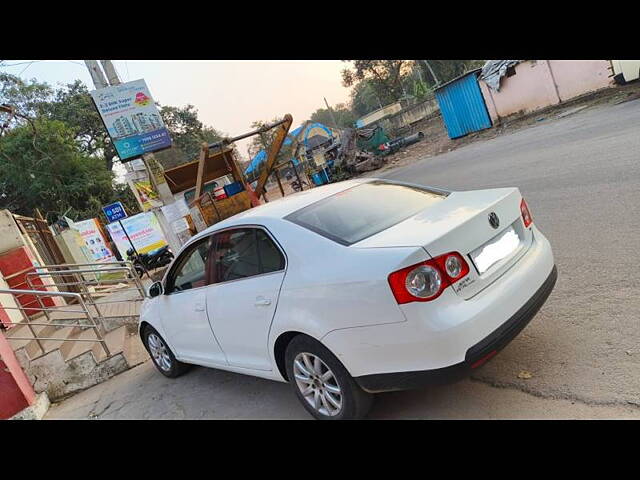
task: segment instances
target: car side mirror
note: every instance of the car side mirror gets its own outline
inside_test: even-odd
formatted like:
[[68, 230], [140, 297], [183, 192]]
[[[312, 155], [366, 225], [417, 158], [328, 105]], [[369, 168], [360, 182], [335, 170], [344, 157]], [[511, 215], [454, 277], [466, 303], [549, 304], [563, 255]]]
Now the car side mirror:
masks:
[[148, 296], [151, 298], [156, 297], [163, 294], [163, 288], [162, 283], [160, 281], [153, 283], [149, 288], [148, 292]]

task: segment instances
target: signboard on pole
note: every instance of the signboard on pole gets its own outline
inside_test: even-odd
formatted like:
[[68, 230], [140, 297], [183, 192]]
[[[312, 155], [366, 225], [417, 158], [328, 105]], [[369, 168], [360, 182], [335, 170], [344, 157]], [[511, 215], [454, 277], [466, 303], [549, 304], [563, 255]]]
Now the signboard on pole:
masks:
[[120, 159], [124, 162], [138, 157], [146, 153], [158, 151], [171, 147], [171, 138], [155, 104], [145, 81], [141, 79], [92, 91], [91, 96], [112, 140]]
[[132, 181], [134, 187], [135, 187], [138, 198], [143, 211], [147, 211], [155, 207], [162, 207], [163, 204], [160, 200], [157, 192], [153, 188], [149, 180], [142, 179]]
[[116, 259], [109, 247], [98, 226], [97, 219], [91, 219], [79, 222], [73, 222], [72, 228], [78, 231], [94, 260], [98, 262], [102, 262], [115, 261]]
[[[145, 212], [108, 224], [107, 228], [120, 253], [124, 259], [127, 257], [126, 253], [131, 247], [127, 235], [130, 239], [138, 253], [146, 253], [168, 244], [163, 234], [158, 220], [153, 212]], [[125, 232], [122, 227], [127, 231]]]
[[184, 245], [191, 237], [191, 233], [189, 229], [189, 225], [184, 216], [191, 214], [185, 200], [181, 198], [171, 204], [164, 206], [161, 210], [177, 237], [181, 245]]
[[128, 217], [121, 202], [116, 202], [106, 206], [102, 208], [103, 211], [109, 222], [113, 222]]

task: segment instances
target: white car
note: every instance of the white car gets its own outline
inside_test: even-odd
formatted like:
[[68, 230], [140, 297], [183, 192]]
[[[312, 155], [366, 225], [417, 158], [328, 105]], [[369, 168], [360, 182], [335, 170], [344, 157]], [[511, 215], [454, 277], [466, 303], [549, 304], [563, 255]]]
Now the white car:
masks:
[[370, 407], [373, 393], [422, 387], [464, 377], [492, 357], [525, 327], [552, 292], [557, 275], [549, 242], [535, 226], [526, 203], [516, 187], [457, 192], [379, 179], [357, 179], [308, 190], [246, 211], [218, 223], [192, 238], [176, 257], [162, 280], [151, 286], [140, 317], [140, 335], [159, 371], [170, 378], [180, 375], [189, 363], [291, 383], [303, 406], [318, 419], [363, 418]]

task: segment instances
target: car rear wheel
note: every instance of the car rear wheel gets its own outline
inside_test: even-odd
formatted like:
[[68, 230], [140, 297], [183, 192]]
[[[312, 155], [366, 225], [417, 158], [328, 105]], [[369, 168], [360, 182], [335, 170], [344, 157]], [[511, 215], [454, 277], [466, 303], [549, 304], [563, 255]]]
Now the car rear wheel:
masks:
[[146, 326], [143, 332], [143, 341], [146, 348], [149, 353], [156, 368], [164, 375], [170, 378], [174, 378], [180, 376], [189, 369], [190, 365], [178, 361], [161, 336], [153, 327]]
[[287, 374], [297, 396], [306, 410], [317, 419], [328, 420], [336, 420], [359, 419], [364, 418], [370, 409], [374, 397], [360, 388], [339, 360], [325, 347], [314, 339], [305, 335], [299, 335], [292, 340], [288, 346], [285, 355]]

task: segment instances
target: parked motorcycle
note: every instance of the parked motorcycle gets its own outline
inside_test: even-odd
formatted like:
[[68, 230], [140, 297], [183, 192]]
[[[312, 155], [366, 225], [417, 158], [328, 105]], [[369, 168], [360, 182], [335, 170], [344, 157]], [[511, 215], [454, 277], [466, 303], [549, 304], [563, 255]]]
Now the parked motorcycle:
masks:
[[150, 270], [162, 267], [169, 264], [174, 259], [174, 254], [169, 249], [169, 245], [150, 251], [151, 252], [140, 254], [136, 254], [132, 248], [127, 251], [128, 260], [132, 262], [137, 275], [141, 278], [146, 273]]
[[308, 188], [310, 186], [309, 185], [306, 181], [302, 180], [302, 187], [301, 184], [296, 180], [295, 180], [291, 182], [291, 186], [293, 189], [293, 190], [297, 192], [302, 191], [303, 187], [303, 186]]

